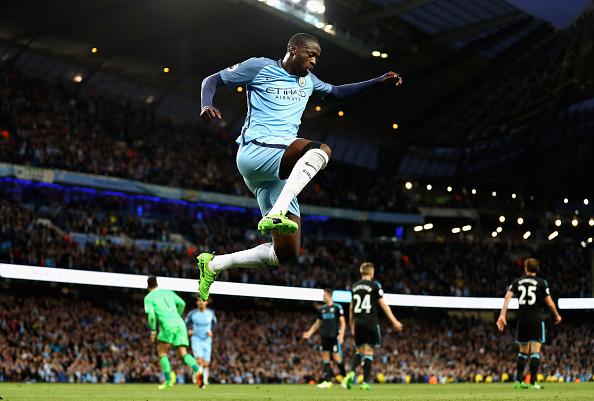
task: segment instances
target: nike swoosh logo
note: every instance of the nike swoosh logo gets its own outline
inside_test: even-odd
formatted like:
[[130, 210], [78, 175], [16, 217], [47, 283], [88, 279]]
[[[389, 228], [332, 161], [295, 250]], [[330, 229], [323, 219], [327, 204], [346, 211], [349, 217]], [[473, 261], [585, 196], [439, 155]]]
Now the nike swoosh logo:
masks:
[[306, 165], [310, 167], [316, 172], [319, 171], [315, 168], [316, 167], [312, 165], [308, 162], [305, 162], [305, 166]]

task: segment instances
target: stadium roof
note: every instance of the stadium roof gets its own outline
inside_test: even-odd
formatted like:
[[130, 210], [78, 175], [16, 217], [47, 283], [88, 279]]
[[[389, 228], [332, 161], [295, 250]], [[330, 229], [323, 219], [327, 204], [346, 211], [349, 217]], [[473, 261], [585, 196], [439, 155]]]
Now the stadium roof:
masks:
[[[592, 16], [590, 0], [578, 0], [562, 19], [549, 17], [556, 15], [554, 2], [539, 2], [543, 7], [527, 7], [525, 0], [325, 0], [324, 22], [332, 25], [338, 33], [332, 34], [272, 7], [288, 0], [261, 1], [251, 0], [97, 0], [91, 1], [55, 0], [51, 1], [21, 0], [17, 2], [3, 2], [0, 8], [0, 41], [23, 48], [48, 53], [96, 69], [102, 69], [161, 87], [165, 92], [176, 91], [198, 97], [202, 77], [252, 56], [282, 57], [287, 40], [294, 32], [305, 31], [321, 38], [322, 56], [315, 73], [323, 80], [337, 84], [365, 79], [393, 68], [405, 77], [405, 86], [394, 91], [376, 90], [355, 99], [339, 103], [327, 102], [320, 114], [309, 110], [304, 116], [304, 127], [323, 127], [328, 131], [347, 129], [378, 143], [388, 143], [401, 150], [393, 159], [399, 163], [405, 150], [410, 152], [410, 146], [445, 149], [445, 153], [459, 162], [460, 154], [470, 147], [505, 139], [512, 130], [523, 132], [521, 128], [508, 126], [509, 121], [519, 121], [524, 125], [534, 123], [542, 114], [594, 96], [592, 57]], [[365, 44], [389, 55], [386, 59], [365, 55], [357, 44]], [[224, 100], [242, 110], [246, 101], [240, 96], [229, 96]], [[336, 118], [338, 107], [350, 118]], [[171, 72], [164, 77], [162, 66], [170, 66]], [[505, 150], [492, 145], [497, 157]], [[90, 47], [98, 47], [98, 53], [91, 56]], [[563, 31], [554, 28], [567, 25], [578, 20]], [[529, 146], [540, 145], [533, 137]], [[400, 127], [396, 131], [391, 128], [395, 121]]]

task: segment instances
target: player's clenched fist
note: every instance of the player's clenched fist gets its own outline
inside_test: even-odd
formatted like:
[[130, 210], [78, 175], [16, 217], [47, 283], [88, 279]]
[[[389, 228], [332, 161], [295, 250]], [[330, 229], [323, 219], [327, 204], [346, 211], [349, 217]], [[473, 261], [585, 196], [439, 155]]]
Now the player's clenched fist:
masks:
[[222, 119], [222, 115], [218, 109], [212, 106], [205, 106], [201, 111], [200, 116], [202, 119], [208, 122], [216, 118], [221, 119]]
[[401, 76], [397, 73], [393, 71], [391, 71], [387, 73], [382, 77], [382, 83], [387, 84], [393, 84], [396, 86], [400, 86], [403, 82], [403, 80]]
[[499, 331], [503, 331], [505, 328], [507, 324], [506, 319], [503, 317], [499, 317], [496, 324]]

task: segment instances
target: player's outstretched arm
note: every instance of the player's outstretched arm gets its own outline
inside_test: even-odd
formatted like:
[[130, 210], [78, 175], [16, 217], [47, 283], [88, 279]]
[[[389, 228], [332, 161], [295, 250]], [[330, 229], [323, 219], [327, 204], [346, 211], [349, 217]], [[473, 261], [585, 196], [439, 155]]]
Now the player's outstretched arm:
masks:
[[392, 311], [389, 305], [385, 302], [384, 298], [380, 298], [378, 301], [379, 305], [380, 305], [384, 312], [391, 322], [393, 326], [396, 331], [401, 332], [403, 329], [403, 324], [399, 321], [397, 320]]
[[393, 71], [389, 71], [388, 73], [382, 75], [382, 76], [365, 81], [341, 85], [333, 86], [329, 96], [339, 99], [344, 99], [353, 96], [373, 87], [383, 84], [391, 84], [399, 87], [402, 83], [402, 77], [397, 73]]
[[555, 320], [555, 324], [560, 324], [562, 319], [551, 296], [547, 296], [545, 299], [545, 302], [553, 314], [554, 320]]
[[321, 324], [321, 323], [320, 319], [317, 319], [312, 325], [309, 330], [303, 333], [303, 338], [307, 340], [308, 339], [318, 330]]
[[207, 122], [212, 120], [216, 118], [221, 119], [222, 117], [221, 113], [217, 108], [213, 106], [213, 98], [216, 91], [217, 87], [224, 85], [223, 81], [219, 72], [206, 78], [202, 81], [201, 92], [201, 108], [200, 117]]
[[506, 316], [507, 316], [507, 312], [511, 298], [513, 297], [513, 292], [508, 290], [505, 296], [503, 305], [498, 319], [496, 324], [499, 330], [503, 331], [507, 325]]

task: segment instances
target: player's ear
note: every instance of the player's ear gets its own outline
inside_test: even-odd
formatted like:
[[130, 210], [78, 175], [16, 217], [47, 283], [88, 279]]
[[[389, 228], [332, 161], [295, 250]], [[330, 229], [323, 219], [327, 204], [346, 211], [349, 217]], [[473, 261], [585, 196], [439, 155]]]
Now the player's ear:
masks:
[[289, 45], [289, 52], [291, 55], [295, 55], [296, 53], [297, 47], [295, 45], [291, 45], [290, 47]]

